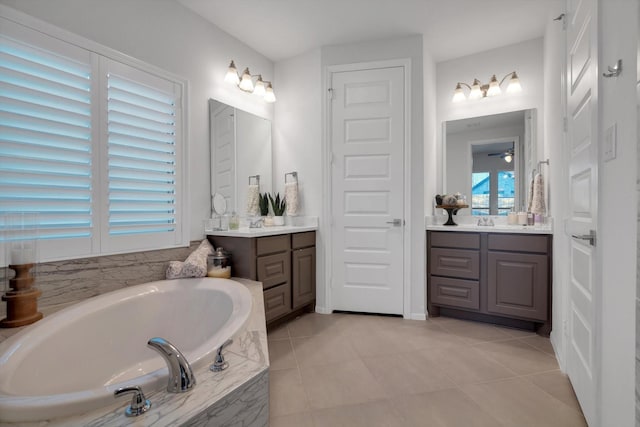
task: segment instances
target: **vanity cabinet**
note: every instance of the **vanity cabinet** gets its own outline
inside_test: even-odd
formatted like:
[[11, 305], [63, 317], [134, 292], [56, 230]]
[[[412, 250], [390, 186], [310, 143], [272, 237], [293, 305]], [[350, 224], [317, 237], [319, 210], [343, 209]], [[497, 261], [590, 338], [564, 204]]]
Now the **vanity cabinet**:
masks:
[[240, 277], [262, 282], [264, 294], [265, 314], [267, 324], [300, 310], [305, 309], [312, 309], [315, 301], [316, 271], [315, 244], [315, 231], [260, 237], [207, 236], [214, 247], [222, 247], [231, 254], [232, 276]]
[[464, 318], [538, 330], [542, 335], [550, 332], [551, 235], [518, 234], [504, 233], [427, 231], [428, 256], [427, 265], [429, 314], [435, 316], [443, 314]]

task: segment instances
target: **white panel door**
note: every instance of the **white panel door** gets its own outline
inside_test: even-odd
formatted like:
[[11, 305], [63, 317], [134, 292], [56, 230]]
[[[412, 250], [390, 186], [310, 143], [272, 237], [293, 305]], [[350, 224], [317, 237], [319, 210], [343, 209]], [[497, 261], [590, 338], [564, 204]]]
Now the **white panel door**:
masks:
[[233, 107], [217, 103], [219, 107], [215, 110], [211, 112], [213, 143], [211, 148], [212, 162], [213, 167], [212, 174], [212, 194], [219, 193], [223, 195], [227, 203], [228, 210], [234, 210], [236, 201], [234, 200], [236, 184], [235, 145], [235, 111]]
[[568, 305], [568, 336], [567, 371], [585, 416], [590, 425], [597, 425], [596, 398], [599, 368], [598, 351], [598, 329], [599, 285], [596, 270], [596, 242], [584, 239], [596, 231], [597, 219], [598, 164], [597, 57], [597, 33], [596, 0], [567, 0], [567, 108], [570, 193], [569, 232], [574, 236], [570, 240], [570, 277]]
[[403, 314], [404, 146], [404, 67], [385, 68], [332, 73], [331, 132], [332, 163], [332, 309], [376, 313]]

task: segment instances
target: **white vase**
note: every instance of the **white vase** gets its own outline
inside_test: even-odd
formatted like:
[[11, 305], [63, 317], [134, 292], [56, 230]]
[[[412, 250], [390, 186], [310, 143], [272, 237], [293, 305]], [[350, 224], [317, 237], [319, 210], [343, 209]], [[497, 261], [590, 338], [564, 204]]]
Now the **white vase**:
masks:
[[273, 218], [275, 227], [276, 226], [283, 226], [284, 224], [284, 217], [282, 216], [274, 216]]

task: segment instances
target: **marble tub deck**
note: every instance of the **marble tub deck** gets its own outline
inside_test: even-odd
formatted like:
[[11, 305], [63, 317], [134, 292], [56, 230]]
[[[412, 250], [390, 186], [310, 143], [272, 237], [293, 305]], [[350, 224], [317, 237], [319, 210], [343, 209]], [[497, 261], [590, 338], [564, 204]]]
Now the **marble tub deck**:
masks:
[[130, 402], [130, 397], [114, 398], [113, 404], [105, 408], [81, 415], [39, 422], [17, 423], [0, 423], [0, 426], [17, 427], [120, 426], [171, 426], [184, 425], [225, 427], [233, 425], [254, 426], [268, 426], [269, 413], [268, 382], [269, 362], [262, 287], [261, 283], [245, 279], [232, 278], [248, 288], [252, 296], [253, 308], [247, 323], [233, 339], [234, 341], [225, 351], [225, 357], [230, 366], [227, 370], [217, 373], [210, 372], [207, 364], [194, 371], [197, 383], [192, 391], [179, 394], [168, 393], [164, 390], [146, 394], [152, 405], [150, 410], [142, 416], [130, 419], [124, 415], [124, 410]]

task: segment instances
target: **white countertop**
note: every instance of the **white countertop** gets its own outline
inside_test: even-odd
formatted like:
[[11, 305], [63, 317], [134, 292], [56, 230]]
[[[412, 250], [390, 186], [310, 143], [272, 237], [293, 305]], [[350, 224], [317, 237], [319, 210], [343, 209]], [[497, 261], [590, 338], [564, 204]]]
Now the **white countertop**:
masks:
[[495, 225], [491, 226], [483, 226], [477, 225], [478, 217], [474, 217], [469, 215], [454, 216], [454, 221], [459, 225], [451, 226], [444, 226], [447, 216], [429, 216], [425, 217], [425, 230], [436, 231], [467, 232], [505, 233], [536, 234], [553, 234], [553, 222], [552, 218], [546, 218], [545, 223], [530, 226], [518, 225], [507, 225], [505, 216], [491, 216]]
[[499, 233], [511, 233], [534, 234], [554, 234], [551, 225], [546, 224], [533, 226], [513, 225], [480, 226], [473, 224], [460, 224], [456, 226], [434, 225], [427, 225], [425, 230], [436, 231], [465, 232], [476, 232]]
[[213, 231], [206, 231], [206, 235], [214, 236], [237, 237], [241, 237], [250, 238], [288, 234], [318, 230], [318, 217], [310, 216], [298, 216], [294, 217], [285, 217], [285, 226], [263, 226], [259, 228], [249, 228], [246, 219], [242, 220], [239, 229], [235, 230]]
[[318, 229], [317, 225], [297, 226], [289, 225], [291, 226], [272, 226], [257, 228], [242, 227], [236, 230], [216, 231], [211, 231], [206, 233], [207, 235], [214, 236], [239, 237], [251, 238], [295, 233], [310, 231], [315, 231]]

